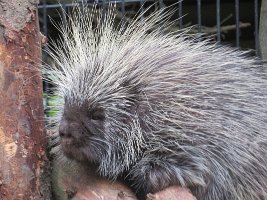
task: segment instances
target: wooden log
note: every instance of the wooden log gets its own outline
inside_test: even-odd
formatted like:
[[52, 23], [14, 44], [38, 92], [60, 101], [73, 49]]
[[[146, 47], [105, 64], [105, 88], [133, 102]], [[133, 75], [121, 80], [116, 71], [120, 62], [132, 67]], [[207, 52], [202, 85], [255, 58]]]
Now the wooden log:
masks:
[[42, 82], [40, 66], [41, 66], [41, 35], [39, 31], [37, 9], [37, 5], [40, 1], [30, 0], [1, 0], [0, 3], [0, 199], [9, 200], [18, 200], [49, 199], [49, 184], [43, 186], [42, 180], [44, 180], [42, 175], [43, 167], [47, 167], [45, 152], [46, 139], [44, 127], [42, 96]]
[[[97, 170], [95, 166], [82, 165], [73, 161], [68, 161], [61, 157], [59, 160], [54, 160], [52, 177], [53, 181], [53, 191], [54, 193], [53, 200], [69, 200], [67, 199], [76, 200], [138, 200], [135, 194], [122, 181], [110, 181], [97, 175]], [[173, 200], [196, 200], [196, 199], [187, 188], [183, 188], [178, 186], [171, 186], [155, 194], [148, 194], [146, 200], [166, 200], [168, 199]], [[138, 199], [143, 200], [145, 199]]]

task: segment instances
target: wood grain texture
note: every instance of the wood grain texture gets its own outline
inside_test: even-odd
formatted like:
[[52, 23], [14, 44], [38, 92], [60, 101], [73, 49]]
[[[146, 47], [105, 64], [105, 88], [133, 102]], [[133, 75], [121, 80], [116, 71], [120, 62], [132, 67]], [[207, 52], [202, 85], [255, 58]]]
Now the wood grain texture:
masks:
[[18, 0], [14, 1], [2, 0], [0, 3], [0, 179], [1, 183], [0, 188], [0, 199], [11, 200], [24, 200], [42, 199], [42, 192], [40, 178], [42, 173], [42, 169], [46, 159], [45, 154], [45, 148], [46, 140], [44, 128], [42, 97], [42, 82], [40, 66], [41, 66], [41, 61], [40, 35], [36, 8], [38, 1], [28, 0]]

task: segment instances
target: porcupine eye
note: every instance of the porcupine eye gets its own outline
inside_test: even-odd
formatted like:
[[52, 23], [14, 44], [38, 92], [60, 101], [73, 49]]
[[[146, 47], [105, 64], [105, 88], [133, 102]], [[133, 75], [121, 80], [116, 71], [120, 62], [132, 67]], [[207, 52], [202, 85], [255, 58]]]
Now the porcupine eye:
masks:
[[90, 112], [91, 118], [93, 120], [99, 121], [103, 121], [105, 118], [104, 111], [101, 109], [95, 109]]

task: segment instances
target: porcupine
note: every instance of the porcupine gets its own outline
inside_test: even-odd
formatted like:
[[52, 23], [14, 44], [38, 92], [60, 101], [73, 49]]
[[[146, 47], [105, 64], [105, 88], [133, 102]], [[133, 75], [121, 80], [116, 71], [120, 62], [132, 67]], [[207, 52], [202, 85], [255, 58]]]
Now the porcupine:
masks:
[[88, 164], [92, 163], [96, 164], [100, 175], [115, 180], [118, 176], [125, 175], [125, 179], [131, 180], [136, 188], [140, 188], [147, 193], [154, 193], [173, 185], [178, 185], [189, 188], [198, 200], [262, 200], [267, 198], [267, 94], [266, 79], [261, 67], [255, 58], [247, 57], [245, 52], [214, 44], [206, 40], [198, 40], [184, 31], [179, 33], [165, 33], [171, 13], [156, 12], [145, 18], [140, 16], [125, 26], [114, 26], [115, 17], [111, 8], [105, 16], [99, 15], [96, 24], [86, 7], [82, 7], [70, 18], [66, 26], [58, 25], [63, 39], [54, 44], [49, 54], [54, 58], [59, 68], [50, 69], [50, 78], [56, 86], [55, 94], [64, 100], [58, 107], [59, 113], [58, 119], [59, 125], [60, 147], [66, 157]]

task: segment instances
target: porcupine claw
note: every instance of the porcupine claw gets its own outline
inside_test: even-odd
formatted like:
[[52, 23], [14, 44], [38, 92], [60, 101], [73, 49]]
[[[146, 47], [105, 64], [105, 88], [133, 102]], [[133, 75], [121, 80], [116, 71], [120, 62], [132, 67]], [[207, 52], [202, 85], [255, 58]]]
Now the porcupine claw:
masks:
[[176, 186], [172, 186], [154, 194], [151, 193], [147, 194], [147, 199], [145, 200], [196, 200], [196, 199], [191, 193], [188, 189], [182, 187]]

